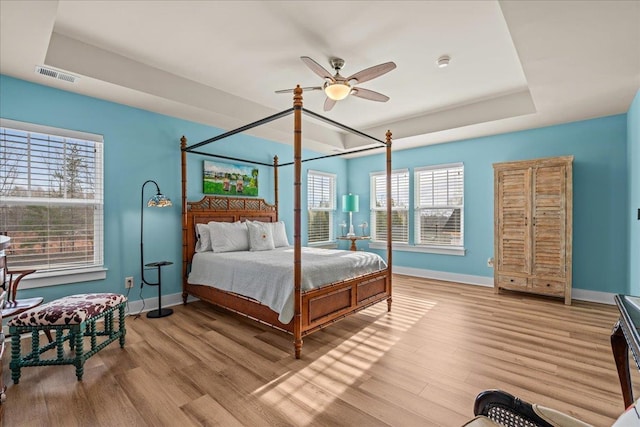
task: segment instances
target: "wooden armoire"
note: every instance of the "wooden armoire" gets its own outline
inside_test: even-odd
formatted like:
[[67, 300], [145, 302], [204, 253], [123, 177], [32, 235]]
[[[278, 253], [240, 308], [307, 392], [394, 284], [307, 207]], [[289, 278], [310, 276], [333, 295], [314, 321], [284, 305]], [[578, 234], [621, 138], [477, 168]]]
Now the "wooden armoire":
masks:
[[571, 304], [572, 270], [572, 170], [573, 156], [556, 157], [494, 164], [494, 286], [496, 294], [502, 289], [563, 297], [565, 304]]

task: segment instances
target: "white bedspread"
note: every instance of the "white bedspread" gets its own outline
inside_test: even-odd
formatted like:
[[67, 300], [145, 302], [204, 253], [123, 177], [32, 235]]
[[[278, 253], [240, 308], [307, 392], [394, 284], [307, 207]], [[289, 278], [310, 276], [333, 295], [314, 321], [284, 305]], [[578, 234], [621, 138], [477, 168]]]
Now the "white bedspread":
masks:
[[[285, 324], [290, 322], [294, 314], [293, 295], [293, 247], [284, 247], [273, 250], [254, 252], [249, 251], [220, 253], [208, 252], [201, 252], [194, 255], [188, 280], [189, 284], [207, 285], [256, 299], [279, 314], [279, 321]], [[302, 247], [302, 276], [301, 287], [303, 291], [384, 269], [387, 264], [378, 254], [361, 251], [350, 251], [322, 249]]]

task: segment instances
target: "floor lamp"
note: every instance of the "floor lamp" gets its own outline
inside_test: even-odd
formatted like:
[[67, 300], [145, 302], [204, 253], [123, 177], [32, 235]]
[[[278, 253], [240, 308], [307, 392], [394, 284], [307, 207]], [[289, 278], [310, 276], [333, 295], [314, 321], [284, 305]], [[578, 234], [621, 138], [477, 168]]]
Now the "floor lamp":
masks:
[[[153, 183], [156, 187], [157, 194], [150, 198], [147, 203], [147, 207], [168, 207], [172, 206], [172, 201], [161, 193], [158, 184], [152, 180], [148, 180], [143, 183], [141, 193], [141, 223], [140, 246], [141, 274], [142, 282], [150, 286], [158, 286], [158, 309], [149, 311], [146, 316], [149, 318], [158, 318], [168, 316], [174, 313], [172, 309], [162, 308], [161, 297], [161, 267], [173, 264], [172, 262], [166, 261], [155, 262], [144, 265], [143, 235], [144, 227], [144, 188], [149, 183]], [[157, 268], [158, 281], [155, 283], [150, 282], [145, 279], [145, 267], [150, 267]]]
[[352, 219], [352, 212], [359, 212], [359, 196], [350, 193], [347, 195], [343, 195], [342, 200], [342, 212], [349, 212], [349, 231], [346, 237], [351, 237], [355, 236]]

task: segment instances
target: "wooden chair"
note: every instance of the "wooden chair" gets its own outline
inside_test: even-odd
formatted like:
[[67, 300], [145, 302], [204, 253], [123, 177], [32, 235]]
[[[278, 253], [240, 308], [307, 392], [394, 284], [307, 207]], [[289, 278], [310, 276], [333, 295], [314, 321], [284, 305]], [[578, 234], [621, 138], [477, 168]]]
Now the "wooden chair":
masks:
[[2, 317], [5, 318], [12, 317], [41, 304], [45, 298], [39, 297], [23, 299], [16, 299], [17, 291], [21, 280], [26, 276], [35, 272], [37, 270], [9, 270], [7, 267], [5, 261], [4, 271], [5, 269], [5, 281], [1, 287], [6, 291], [6, 299], [3, 303], [2, 308]]
[[[0, 257], [0, 278], [2, 282], [1, 287], [4, 291], [3, 296], [0, 300], [1, 318], [5, 319], [16, 316], [28, 310], [30, 310], [42, 304], [45, 299], [42, 297], [38, 297], [22, 299], [17, 299], [17, 293], [20, 282], [26, 276], [35, 272], [35, 269], [17, 270], [9, 270], [5, 255]], [[50, 331], [46, 331], [47, 338], [52, 342], [52, 337]], [[0, 234], [5, 235], [5, 232]]]
[[6, 231], [0, 231], [2, 245], [0, 245], [0, 286], [6, 292], [0, 302], [0, 308], [2, 311], [2, 318], [6, 318], [15, 316], [25, 311], [33, 308], [41, 304], [45, 300], [41, 297], [18, 300], [16, 297], [18, 288], [21, 281], [24, 277], [35, 272], [35, 269], [21, 270], [9, 270], [5, 251], [10, 245]]

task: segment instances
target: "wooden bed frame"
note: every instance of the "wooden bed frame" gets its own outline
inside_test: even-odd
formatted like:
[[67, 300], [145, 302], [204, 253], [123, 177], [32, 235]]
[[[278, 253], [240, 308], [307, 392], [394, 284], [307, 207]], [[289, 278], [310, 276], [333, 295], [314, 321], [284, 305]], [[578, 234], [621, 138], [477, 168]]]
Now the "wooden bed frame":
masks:
[[[294, 91], [294, 105], [293, 109], [189, 147], [185, 137], [181, 137], [183, 244], [183, 300], [185, 304], [190, 295], [294, 335], [295, 358], [301, 358], [302, 338], [347, 316], [386, 299], [390, 312], [392, 300], [391, 262], [391, 133], [387, 132], [385, 141], [375, 140], [386, 145], [387, 167], [387, 268], [379, 271], [307, 291], [301, 291], [301, 236], [300, 215], [301, 159], [301, 141], [302, 89], [298, 86]], [[272, 222], [278, 221], [278, 167], [294, 165], [294, 317], [288, 325], [279, 322], [277, 313], [253, 299], [205, 285], [194, 285], [187, 283], [191, 260], [195, 252], [196, 236], [196, 224], [213, 221], [230, 222], [249, 220]], [[187, 151], [214, 157], [232, 158], [194, 151], [196, 148], [266, 122], [290, 113], [294, 113], [294, 162], [286, 165], [278, 165], [278, 158], [274, 157], [275, 195], [275, 204], [269, 204], [264, 199], [254, 198], [206, 196], [199, 201], [187, 202]], [[372, 138], [327, 119], [323, 119], [347, 130]], [[264, 164], [241, 159], [231, 159], [256, 164]]]

